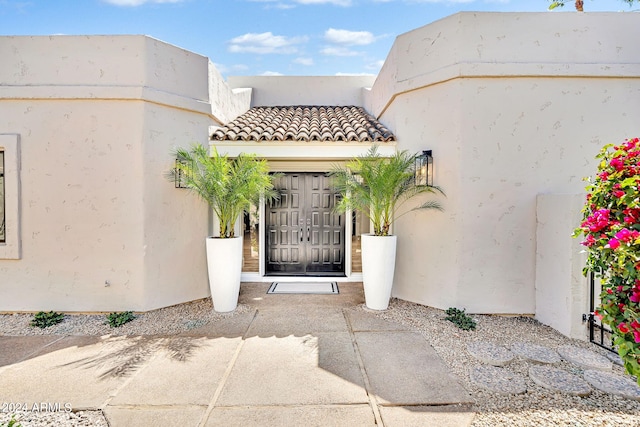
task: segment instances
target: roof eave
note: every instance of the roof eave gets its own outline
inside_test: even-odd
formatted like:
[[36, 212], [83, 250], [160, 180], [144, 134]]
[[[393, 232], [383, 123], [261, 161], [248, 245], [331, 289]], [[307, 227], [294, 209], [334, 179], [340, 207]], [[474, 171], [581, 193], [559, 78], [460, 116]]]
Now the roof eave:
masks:
[[379, 155], [386, 157], [393, 156], [396, 152], [396, 142], [360, 142], [346, 143], [342, 141], [329, 142], [281, 141], [209, 141], [210, 151], [215, 147], [219, 154], [234, 158], [243, 153], [249, 153], [256, 154], [259, 158], [285, 160], [316, 159], [331, 160], [348, 159], [366, 154], [372, 146], [377, 145]]

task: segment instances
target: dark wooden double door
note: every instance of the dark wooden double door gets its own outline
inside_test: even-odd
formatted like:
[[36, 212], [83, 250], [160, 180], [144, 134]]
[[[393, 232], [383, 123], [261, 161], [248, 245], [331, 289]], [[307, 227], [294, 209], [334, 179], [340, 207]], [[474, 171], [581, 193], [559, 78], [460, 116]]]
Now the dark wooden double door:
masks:
[[333, 209], [340, 196], [332, 191], [329, 178], [323, 173], [287, 173], [276, 179], [276, 187], [280, 194], [280, 199], [266, 206], [266, 258], [266, 274], [283, 275], [339, 276], [345, 274], [345, 214], [336, 214]]

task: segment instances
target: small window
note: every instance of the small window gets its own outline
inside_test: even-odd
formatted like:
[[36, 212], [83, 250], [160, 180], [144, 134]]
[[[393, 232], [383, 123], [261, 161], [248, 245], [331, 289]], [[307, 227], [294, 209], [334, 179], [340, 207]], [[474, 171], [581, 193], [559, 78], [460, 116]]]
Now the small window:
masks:
[[20, 156], [19, 135], [13, 134], [0, 134], [0, 259], [21, 259], [21, 248], [20, 193]]
[[0, 243], [6, 243], [5, 222], [5, 202], [4, 179], [4, 151], [0, 151]]

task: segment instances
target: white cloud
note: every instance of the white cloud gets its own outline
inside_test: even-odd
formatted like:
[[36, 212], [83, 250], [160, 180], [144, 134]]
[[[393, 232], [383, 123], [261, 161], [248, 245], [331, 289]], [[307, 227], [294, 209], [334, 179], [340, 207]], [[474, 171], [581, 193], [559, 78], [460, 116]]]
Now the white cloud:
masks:
[[312, 58], [304, 57], [298, 57], [293, 60], [293, 62], [299, 64], [307, 66], [311, 66], [314, 65], [314, 61]]
[[367, 45], [375, 42], [376, 38], [370, 31], [352, 31], [340, 29], [329, 28], [324, 35], [325, 40], [331, 43], [347, 46], [358, 45]]
[[269, 54], [275, 53], [278, 54], [292, 54], [297, 52], [296, 44], [306, 43], [307, 37], [289, 37], [274, 35], [270, 32], [264, 33], [248, 33], [234, 38], [229, 41], [229, 46], [228, 50], [233, 53], [246, 53]]
[[331, 56], [339, 56], [343, 57], [354, 56], [360, 55], [360, 53], [349, 49], [345, 47], [337, 46], [329, 46], [321, 49], [320, 53], [324, 55]]
[[278, 72], [272, 71], [266, 71], [259, 75], [264, 76], [283, 76], [283, 74]]
[[123, 6], [134, 7], [146, 4], [147, 3], [159, 3], [157, 4], [166, 3], [179, 3], [185, 0], [102, 0], [103, 2], [114, 5], [119, 6]]

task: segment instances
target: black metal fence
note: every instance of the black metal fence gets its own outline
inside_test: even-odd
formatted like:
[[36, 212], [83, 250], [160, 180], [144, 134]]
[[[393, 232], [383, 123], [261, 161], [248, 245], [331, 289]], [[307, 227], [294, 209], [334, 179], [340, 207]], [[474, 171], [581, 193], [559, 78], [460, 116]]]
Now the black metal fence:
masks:
[[590, 305], [588, 317], [589, 331], [589, 338], [590, 342], [610, 351], [617, 354], [613, 341], [613, 335], [611, 330], [607, 326], [602, 324], [600, 320], [595, 316], [596, 304], [596, 300], [599, 296], [600, 292], [596, 292], [595, 285], [595, 273], [590, 272], [589, 278], [590, 294]]

